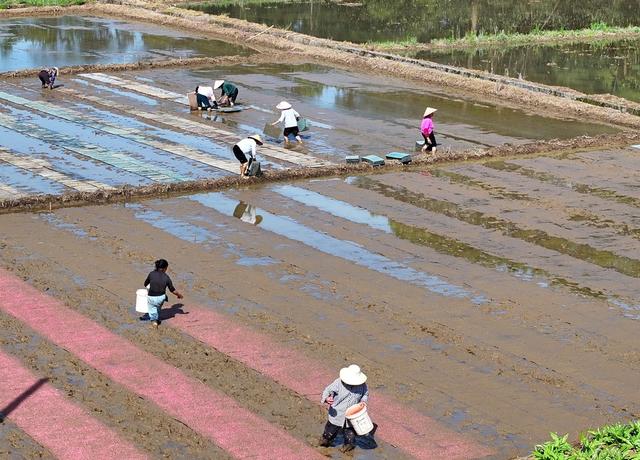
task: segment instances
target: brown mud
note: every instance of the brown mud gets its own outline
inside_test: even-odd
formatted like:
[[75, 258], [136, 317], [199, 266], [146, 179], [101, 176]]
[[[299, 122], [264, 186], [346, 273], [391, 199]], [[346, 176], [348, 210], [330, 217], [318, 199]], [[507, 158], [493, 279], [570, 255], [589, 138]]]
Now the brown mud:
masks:
[[[317, 38], [222, 16], [215, 16], [174, 7], [159, 3], [132, 0], [115, 3], [99, 3], [71, 9], [51, 8], [32, 8], [7, 11], [4, 16], [42, 14], [63, 14], [67, 11], [79, 14], [91, 14], [98, 13], [115, 17], [126, 18], [179, 27], [194, 31], [205, 32], [211, 37], [307, 56], [332, 65], [425, 82], [456, 90], [460, 90], [499, 101], [505, 101], [526, 106], [533, 110], [542, 110], [560, 115], [568, 115], [634, 128], [640, 127], [640, 118], [626, 113], [635, 111], [632, 107], [625, 106], [618, 110], [618, 104], [610, 104], [600, 101], [601, 106], [590, 105], [590, 96], [565, 88], [557, 88], [472, 70], [457, 68], [395, 55], [370, 51], [360, 46]], [[124, 10], [121, 5], [128, 6]]]
[[[136, 326], [127, 292], [134, 292], [156, 254], [172, 247], [169, 256], [176, 285], [189, 293], [183, 310], [188, 312], [190, 302], [219, 310], [336, 369], [353, 359], [365, 365], [374, 391], [387, 391], [406, 404], [498, 449], [500, 459], [523, 453], [550, 430], [573, 431], [640, 413], [640, 408], [633, 399], [640, 362], [640, 352], [627, 340], [635, 334], [636, 322], [614, 313], [601, 298], [582, 298], [563, 288], [551, 289], [403, 239], [283, 199], [273, 187], [243, 187], [211, 198], [214, 203], [225, 199], [254, 204], [265, 221], [256, 227], [215, 211], [185, 196], [112, 206], [69, 208], [53, 212], [61, 221], [83, 231], [85, 237], [48, 221], [48, 213], [3, 215], [3, 224], [12, 230], [3, 241], [1, 263], [36, 286], [180, 369], [226, 392], [267, 419], [289, 429], [295, 436], [310, 442], [323, 422], [318, 408], [308, 402], [171, 328], [170, 318], [156, 337], [144, 325]], [[287, 216], [307, 228], [363, 248], [488, 297], [487, 303], [475, 304], [468, 299], [439, 295], [414, 285], [392, 279], [346, 260], [314, 249], [293, 239], [261, 229], [276, 216]], [[393, 200], [339, 181], [315, 181], [299, 186], [376, 209], [376, 214], [390, 213], [400, 222], [429, 229], [433, 222], [413, 205], [393, 206]], [[388, 172], [377, 179], [392, 184], [402, 181], [415, 190], [427, 191], [432, 181], [415, 172]], [[563, 265], [573, 279], [593, 283], [580, 269], [582, 262], [565, 257]], [[525, 254], [546, 258], [546, 250], [528, 243], [510, 242]], [[461, 237], [478, 233], [473, 228], [449, 227], [449, 233]], [[394, 449], [383, 445], [376, 458], [396, 458]], [[483, 200], [483, 196], [470, 189], [463, 191], [469, 199]], [[268, 265], [251, 265], [251, 260], [271, 259]], [[477, 248], [486, 248], [488, 238], [477, 238]], [[554, 219], [560, 212], [550, 207], [547, 216]], [[279, 403], [269, 404], [272, 394], [279, 394]], [[167, 220], [167, 231], [155, 227]], [[144, 221], [146, 211], [155, 217]], [[9, 326], [0, 336], [15, 329]], [[132, 422], [127, 418], [120, 429]], [[101, 262], [88, 265], [87, 259]]]

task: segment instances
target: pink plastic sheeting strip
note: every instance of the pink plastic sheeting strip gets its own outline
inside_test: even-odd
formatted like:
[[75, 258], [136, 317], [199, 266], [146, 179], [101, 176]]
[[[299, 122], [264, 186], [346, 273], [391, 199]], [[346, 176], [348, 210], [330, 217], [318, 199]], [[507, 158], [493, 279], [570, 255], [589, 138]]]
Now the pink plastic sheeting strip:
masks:
[[[269, 377], [286, 387], [318, 403], [325, 385], [337, 378], [337, 371], [333, 371], [297, 352], [284, 347], [265, 335], [238, 324], [223, 315], [209, 309], [190, 305], [190, 315], [177, 315], [167, 323], [225, 354]], [[487, 447], [467, 438], [444, 427], [438, 422], [396, 402], [380, 393], [374, 393], [370, 399], [371, 417], [381, 426], [375, 435], [414, 457], [423, 460], [444, 459], [448, 460], [481, 458], [495, 453]]]
[[72, 353], [100, 372], [129, 390], [156, 404], [170, 415], [211, 440], [236, 458], [287, 460], [310, 459], [324, 459], [318, 452], [242, 407], [233, 399], [208, 387], [134, 345], [67, 307], [60, 302], [39, 292], [31, 286], [5, 270], [0, 268], [0, 309], [22, 321], [49, 340]]
[[[12, 405], [12, 411], [6, 416], [42, 446], [47, 448], [57, 457], [71, 460], [96, 459], [127, 459], [134, 460], [149, 458], [125, 440], [121, 439], [115, 432], [92, 417], [82, 408], [69, 400], [58, 390], [50, 385], [41, 381], [16, 359], [0, 351], [0, 408]], [[25, 398], [20, 401], [15, 401], [19, 398]]]

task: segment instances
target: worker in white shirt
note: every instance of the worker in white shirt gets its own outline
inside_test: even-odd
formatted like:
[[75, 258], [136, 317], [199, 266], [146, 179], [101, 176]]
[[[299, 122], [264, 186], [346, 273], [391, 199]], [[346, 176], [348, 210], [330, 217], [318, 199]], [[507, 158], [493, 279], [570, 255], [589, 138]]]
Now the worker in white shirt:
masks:
[[233, 153], [240, 163], [240, 175], [245, 177], [249, 166], [249, 161], [251, 158], [252, 161], [256, 159], [257, 146], [263, 145], [262, 138], [257, 133], [239, 141], [233, 148]]
[[271, 124], [274, 126], [279, 123], [284, 123], [284, 130], [283, 132], [285, 143], [288, 144], [290, 135], [294, 135], [298, 143], [303, 143], [299, 133], [298, 121], [300, 117], [300, 114], [294, 110], [289, 102], [283, 101], [276, 106], [277, 109], [281, 110], [281, 117], [275, 122]]

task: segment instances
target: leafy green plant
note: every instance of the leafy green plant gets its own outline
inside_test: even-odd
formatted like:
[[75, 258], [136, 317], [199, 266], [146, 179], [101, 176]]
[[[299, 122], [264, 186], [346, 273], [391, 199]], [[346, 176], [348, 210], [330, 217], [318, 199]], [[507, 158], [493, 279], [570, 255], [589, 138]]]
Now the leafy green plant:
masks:
[[537, 460], [640, 460], [640, 421], [635, 421], [625, 424], [620, 423], [606, 426], [590, 431], [586, 435], [582, 435], [578, 444], [573, 447], [568, 441], [568, 435], [560, 436], [555, 433], [551, 433], [551, 440], [541, 445], [537, 445], [532, 453], [533, 458]]

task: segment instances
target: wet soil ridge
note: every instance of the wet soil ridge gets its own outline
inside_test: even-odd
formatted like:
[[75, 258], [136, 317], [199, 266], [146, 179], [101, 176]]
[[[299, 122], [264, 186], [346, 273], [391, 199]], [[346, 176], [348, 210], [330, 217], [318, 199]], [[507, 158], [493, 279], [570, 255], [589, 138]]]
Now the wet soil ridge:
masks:
[[[268, 57], [261, 54], [255, 54], [248, 56], [202, 57], [197, 57], [174, 59], [163, 59], [139, 61], [134, 63], [116, 64], [106, 64], [63, 66], [59, 68], [60, 75], [73, 75], [85, 73], [115, 72], [120, 71], [145, 70], [157, 68], [182, 68], [188, 66], [192, 67], [237, 64], [245, 64], [249, 63], [254, 64], [268, 60], [270, 61], [274, 59], [274, 54]], [[33, 68], [14, 71], [0, 72], [0, 79], [34, 77], [42, 68]]]
[[[51, 194], [40, 194], [24, 196], [17, 195], [0, 200], [0, 212], [11, 212], [48, 209], [89, 204], [122, 202], [137, 198], [145, 198], [195, 192], [222, 190], [252, 183], [280, 182], [300, 179], [345, 176], [370, 172], [384, 172], [396, 170], [418, 170], [425, 166], [452, 161], [497, 157], [531, 155], [551, 152], [570, 151], [607, 146], [612, 147], [625, 147], [632, 143], [640, 141], [640, 133], [621, 133], [616, 135], [584, 136], [567, 140], [552, 140], [520, 145], [504, 145], [487, 149], [472, 149], [461, 151], [440, 151], [436, 157], [424, 154], [416, 155], [410, 165], [388, 162], [383, 166], [374, 167], [364, 164], [339, 164], [328, 166], [273, 170], [267, 170], [262, 177], [247, 180], [234, 175], [215, 179], [189, 180], [183, 179], [176, 181], [169, 178], [161, 178], [164, 183], [138, 186], [125, 185], [111, 190], [103, 189], [90, 192], [68, 192], [57, 195]], [[90, 151], [92, 155], [97, 155], [94, 148], [88, 150], [77, 148], [78, 152]], [[23, 127], [25, 132], [39, 127], [32, 125]], [[142, 167], [136, 163], [129, 168], [138, 169]], [[7, 119], [0, 117], [0, 122], [8, 123]], [[10, 123], [13, 129], [20, 128], [14, 123]], [[103, 157], [99, 157], [101, 161], [110, 161]], [[115, 165], [122, 165], [119, 158]]]

